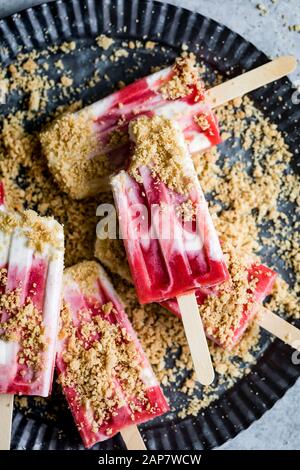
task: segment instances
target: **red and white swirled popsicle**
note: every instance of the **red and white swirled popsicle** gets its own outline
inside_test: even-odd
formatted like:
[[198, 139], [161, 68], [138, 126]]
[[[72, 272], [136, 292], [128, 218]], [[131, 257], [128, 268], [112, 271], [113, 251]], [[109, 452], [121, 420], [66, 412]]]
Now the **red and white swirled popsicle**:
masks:
[[[47, 397], [51, 391], [55, 359], [62, 281], [64, 249], [64, 239], [62, 226], [52, 218], [41, 217], [32, 211], [26, 211], [21, 214], [7, 211], [2, 198], [0, 209], [0, 271], [1, 275], [0, 300], [0, 394], [13, 394], [36, 395]], [[0, 193], [3, 197], [3, 186]]]
[[110, 438], [127, 427], [148, 421], [167, 412], [169, 408], [163, 393], [130, 323], [119, 298], [102, 267], [94, 261], [85, 261], [65, 270], [64, 276], [62, 322], [62, 327], [60, 332], [57, 359], [57, 368], [60, 382], [82, 439], [86, 447], [90, 447], [96, 443]]
[[[238, 343], [247, 328], [254, 319], [258, 311], [258, 307], [271, 292], [277, 275], [272, 269], [260, 264], [252, 264], [249, 266], [240, 266], [241, 271], [239, 276], [218, 287], [198, 289], [196, 292], [196, 296], [200, 314], [206, 331], [207, 337], [222, 347], [230, 350]], [[178, 304], [176, 299], [170, 299], [160, 304], [177, 316], [181, 316]]]
[[220, 134], [216, 117], [212, 109], [231, 100], [273, 81], [293, 71], [296, 66], [296, 60], [292, 57], [282, 57], [205, 91], [194, 55], [177, 58], [173, 67], [169, 67], [139, 80], [77, 112], [65, 114], [57, 119], [40, 134], [41, 144], [50, 169], [63, 190], [69, 193], [74, 199], [80, 199], [98, 194], [109, 190], [109, 176], [117, 169], [124, 167], [128, 154], [128, 123], [138, 116], [162, 116], [176, 121], [183, 132], [190, 152], [195, 153], [211, 148], [221, 142]]
[[160, 117], [149, 118], [141, 117], [130, 124], [130, 134], [135, 146], [132, 158], [127, 171], [123, 170], [111, 179], [113, 192], [119, 218], [120, 227], [134, 284], [140, 303], [160, 302], [206, 285], [210, 286], [220, 284], [229, 277], [218, 238], [188, 150], [182, 133], [178, 125], [170, 120]]
[[176, 296], [180, 305], [184, 327], [198, 380], [203, 384], [211, 384], [214, 376], [213, 368], [194, 293], [195, 288], [206, 285], [211, 286], [225, 281], [228, 277], [228, 273], [216, 231], [215, 231], [199, 181], [181, 129], [177, 123], [161, 116], [148, 117], [142, 116], [131, 122], [129, 128], [133, 149], [127, 171], [123, 170], [111, 178], [112, 189], [118, 214], [120, 228], [126, 251], [129, 265], [139, 301], [143, 304], [162, 301]]
[[169, 67], [139, 80], [75, 113], [65, 115], [53, 122], [40, 136], [43, 149], [50, 169], [62, 188], [74, 198], [79, 199], [97, 194], [108, 189], [108, 178], [114, 170], [123, 167], [129, 154], [128, 124], [139, 116], [162, 116], [176, 121], [183, 132], [190, 152], [199, 152], [218, 144], [221, 140], [216, 118], [208, 102], [205, 101], [205, 91], [194, 57], [177, 58], [173, 67]]

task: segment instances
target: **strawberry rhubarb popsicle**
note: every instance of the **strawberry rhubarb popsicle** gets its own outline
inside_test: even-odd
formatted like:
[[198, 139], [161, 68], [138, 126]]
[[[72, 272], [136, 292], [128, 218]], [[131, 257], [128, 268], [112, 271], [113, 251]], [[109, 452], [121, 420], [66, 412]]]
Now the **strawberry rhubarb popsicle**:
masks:
[[51, 391], [55, 358], [62, 280], [64, 248], [63, 227], [52, 218], [40, 217], [34, 212], [29, 210], [20, 214], [7, 211], [2, 203], [0, 210], [0, 318], [0, 394], [13, 394], [36, 395], [47, 397]]
[[60, 382], [77, 426], [85, 446], [90, 447], [96, 443], [108, 439], [127, 428], [152, 419], [168, 411], [169, 407], [157, 380], [134, 332], [121, 303], [102, 267], [94, 261], [85, 261], [67, 269], [64, 276], [62, 319], [57, 358], [57, 368]]
[[130, 134], [135, 147], [127, 171], [123, 170], [111, 179], [112, 187], [119, 218], [120, 227], [134, 284], [140, 303], [160, 302], [206, 285], [211, 286], [221, 283], [229, 277], [218, 238], [188, 150], [179, 126], [170, 120], [160, 117], [149, 118], [143, 117], [132, 122], [130, 126]]
[[132, 277], [141, 304], [161, 301], [176, 297], [181, 305], [182, 319], [199, 382], [207, 384], [213, 380], [213, 371], [206, 341], [194, 294], [194, 290], [202, 286], [212, 286], [223, 282], [229, 277], [218, 238], [209, 213], [207, 203], [202, 192], [182, 131], [177, 123], [160, 116], [150, 117], [141, 117], [131, 122], [129, 128], [130, 137], [133, 143], [133, 149], [127, 170], [123, 170], [111, 179], [112, 188], [119, 218], [120, 231], [123, 238]]
[[220, 143], [220, 136], [216, 118], [208, 102], [205, 101], [205, 91], [194, 56], [178, 58], [173, 67], [169, 67], [139, 80], [89, 106], [78, 112], [66, 114], [56, 120], [40, 134], [41, 143], [51, 171], [63, 189], [76, 199], [92, 196], [109, 189], [108, 179], [112, 172], [124, 166], [129, 153], [128, 124], [139, 116], [162, 116], [176, 121], [183, 132], [190, 152], [200, 152]]

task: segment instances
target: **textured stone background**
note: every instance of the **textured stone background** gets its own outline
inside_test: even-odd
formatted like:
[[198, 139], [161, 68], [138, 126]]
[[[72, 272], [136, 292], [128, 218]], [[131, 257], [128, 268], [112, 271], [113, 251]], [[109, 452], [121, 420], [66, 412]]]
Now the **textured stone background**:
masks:
[[[300, 23], [300, 0], [219, 0], [169, 0], [170, 3], [197, 11], [222, 23], [244, 36], [271, 57], [284, 54], [293, 54], [297, 56], [299, 61], [298, 70], [291, 76], [294, 81], [299, 80], [300, 86], [300, 33], [289, 31], [288, 26]], [[297, 384], [269, 411], [258, 421], [253, 424], [249, 429], [241, 433], [234, 439], [220, 448], [229, 450], [240, 449], [300, 449], [300, 380]], [[0, 18], [30, 6], [36, 5], [43, 2], [36, 0], [0, 0]], [[267, 10], [267, 15], [261, 15], [257, 4], [263, 5]]]

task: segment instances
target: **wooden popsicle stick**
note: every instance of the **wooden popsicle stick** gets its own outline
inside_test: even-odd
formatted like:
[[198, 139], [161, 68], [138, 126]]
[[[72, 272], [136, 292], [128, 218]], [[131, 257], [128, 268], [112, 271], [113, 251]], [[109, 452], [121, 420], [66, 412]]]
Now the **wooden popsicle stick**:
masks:
[[11, 441], [11, 430], [12, 418], [14, 395], [4, 394], [0, 396], [0, 450], [9, 450]]
[[300, 330], [279, 316], [275, 314], [266, 308], [260, 305], [256, 318], [256, 323], [261, 327], [269, 332], [293, 348], [300, 351]]
[[147, 450], [147, 449], [141, 435], [137, 426], [136, 425], [132, 425], [125, 428], [121, 431], [121, 435], [125, 443], [128, 450]]
[[254, 69], [227, 81], [208, 90], [206, 94], [208, 100], [213, 108], [217, 107], [230, 101], [236, 98], [238, 98], [254, 90], [281, 78], [294, 71], [297, 65], [297, 61], [295, 57], [291, 56], [282, 56]]
[[197, 380], [204, 385], [208, 385], [212, 383], [214, 379], [214, 371], [208, 346], [198, 306], [194, 292], [176, 297], [182, 317], [184, 327], [192, 358], [196, 374]]

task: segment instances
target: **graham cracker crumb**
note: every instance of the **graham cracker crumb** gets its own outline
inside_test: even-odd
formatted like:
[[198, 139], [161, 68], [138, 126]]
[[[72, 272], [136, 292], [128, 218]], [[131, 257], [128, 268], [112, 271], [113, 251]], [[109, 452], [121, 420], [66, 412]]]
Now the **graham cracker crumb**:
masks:
[[75, 50], [76, 49], [76, 45], [75, 41], [69, 41], [71, 42], [66, 42], [62, 43], [59, 47], [62, 52], [66, 53], [66, 54], [71, 52]]
[[230, 280], [222, 284], [216, 288], [215, 295], [211, 295], [206, 298], [201, 306], [199, 306], [199, 311], [209, 337], [213, 337], [221, 345], [226, 348], [231, 348], [234, 343], [234, 336], [236, 331], [245, 315], [245, 308], [251, 309], [251, 304], [257, 281], [255, 278], [249, 280], [247, 267], [251, 264], [249, 259], [247, 266], [235, 253], [235, 249], [227, 243], [222, 245], [223, 252], [226, 257], [226, 262], [230, 276]]
[[96, 38], [96, 42], [98, 46], [99, 47], [105, 50], [108, 50], [110, 47], [114, 42], [115, 41], [111, 38], [103, 34]]
[[70, 78], [65, 75], [61, 77], [61, 82], [64, 87], [70, 87], [73, 83], [73, 79]]
[[99, 269], [98, 264], [94, 261], [85, 261], [65, 270], [65, 279], [68, 279], [69, 275], [79, 286], [83, 294], [88, 296], [96, 292], [98, 288], [96, 280], [99, 276]]
[[39, 90], [35, 90], [31, 92], [29, 102], [29, 110], [34, 111], [38, 111], [40, 106], [41, 97], [40, 92]]
[[130, 134], [135, 144], [134, 151], [130, 162], [129, 173], [139, 182], [143, 182], [138, 169], [142, 166], [146, 166], [150, 168], [154, 176], [156, 176], [162, 181], [171, 189], [176, 191], [181, 194], [186, 194], [190, 190], [194, 183], [191, 174], [187, 174], [185, 167], [185, 159], [189, 158], [186, 151], [185, 146], [180, 144], [179, 139], [179, 132], [172, 121], [160, 116], [156, 116], [150, 119], [146, 117], [142, 117], [130, 123]]
[[[17, 361], [19, 365], [24, 366], [23, 372], [26, 373], [26, 368], [31, 368], [34, 372], [34, 376], [42, 367], [42, 353], [47, 347], [46, 340], [44, 335], [45, 329], [43, 322], [42, 312], [37, 309], [34, 304], [31, 297], [27, 297], [22, 304], [20, 299], [22, 284], [18, 288], [1, 294], [0, 297], [0, 307], [1, 311], [5, 311], [5, 320], [1, 322], [0, 340], [7, 342], [19, 342], [20, 348], [17, 353]], [[7, 270], [3, 268], [0, 271], [1, 286], [3, 290], [7, 287]], [[31, 295], [35, 295], [34, 290]]]
[[49, 167], [62, 188], [68, 192], [71, 196], [77, 199], [94, 195], [99, 191], [98, 185], [101, 184], [101, 179], [110, 173], [110, 167], [109, 162], [106, 156], [99, 153], [99, 147], [96, 135], [93, 131], [92, 122], [87, 113], [83, 111], [77, 114], [67, 113], [48, 126], [40, 135], [40, 139], [43, 151], [47, 159]]
[[[61, 228], [58, 223], [54, 223], [54, 219], [46, 218], [42, 218], [35, 212], [31, 210], [28, 210], [21, 213], [11, 213], [0, 211], [0, 230], [5, 233], [10, 233], [17, 228], [21, 229], [24, 236], [27, 240], [27, 244], [38, 252], [42, 254], [46, 245], [50, 245], [60, 250], [64, 249], [63, 239], [60, 236], [61, 232]], [[50, 220], [53, 222], [49, 227], [48, 223]]]
[[204, 100], [204, 86], [199, 77], [199, 70], [196, 64], [195, 56], [192, 53], [188, 56], [177, 58], [172, 69], [172, 77], [164, 84], [163, 84], [160, 90], [165, 99], [175, 100], [179, 98], [185, 97], [196, 91], [194, 101]]
[[0, 104], [5, 104], [6, 102], [6, 97], [8, 93], [9, 85], [9, 81], [6, 79], [1, 79], [0, 82]]
[[146, 41], [145, 45], [146, 49], [154, 49], [156, 45], [156, 43], [152, 41]]

